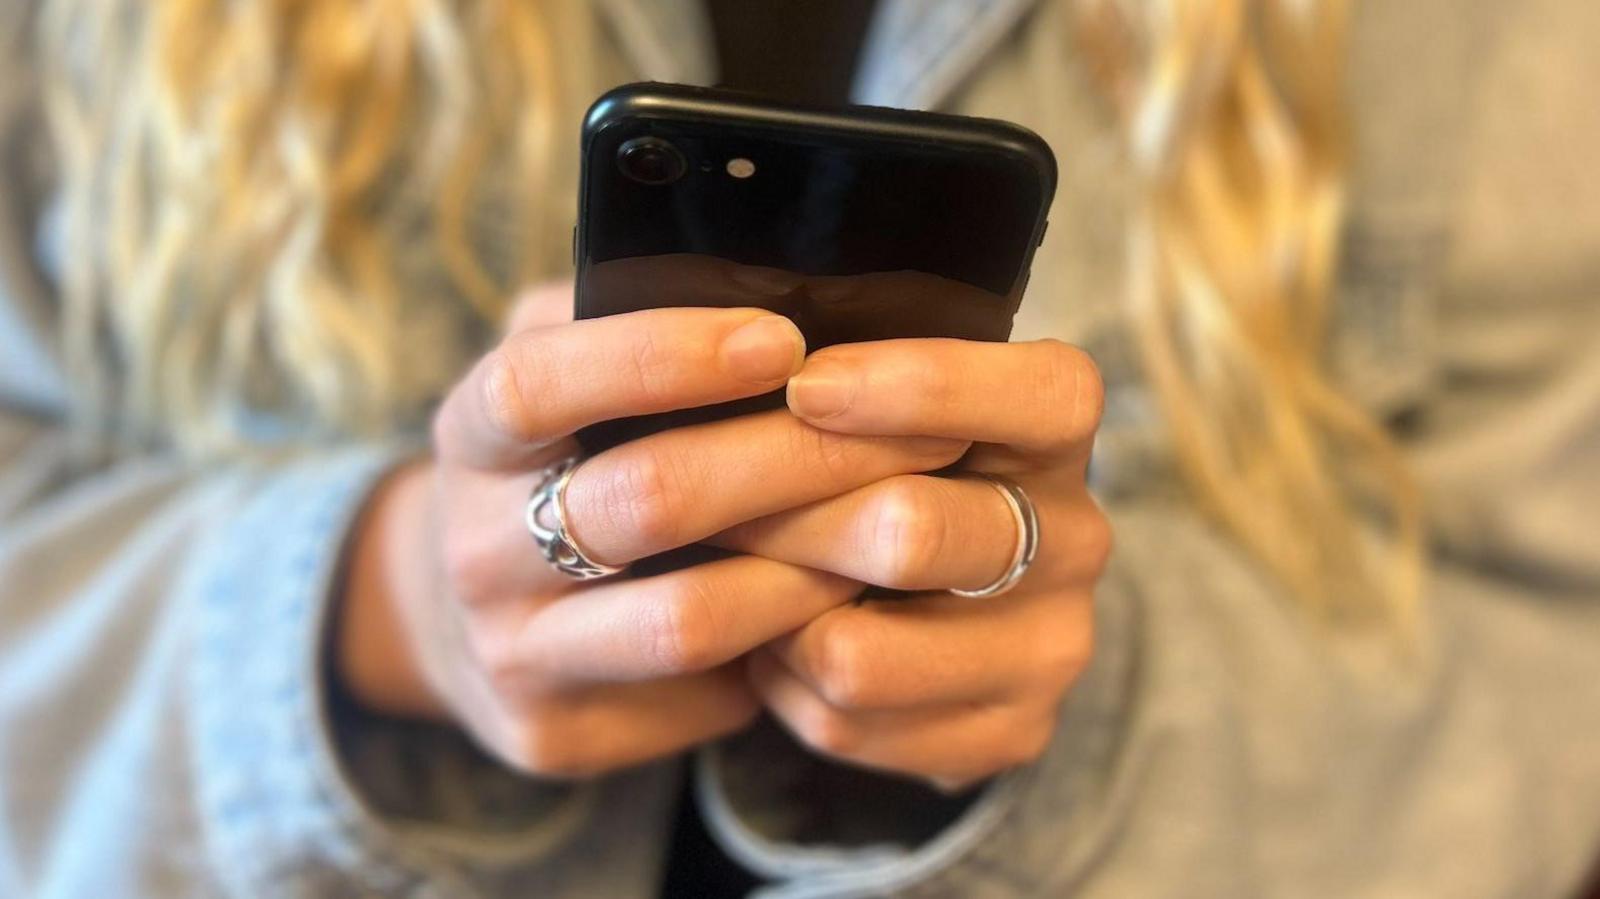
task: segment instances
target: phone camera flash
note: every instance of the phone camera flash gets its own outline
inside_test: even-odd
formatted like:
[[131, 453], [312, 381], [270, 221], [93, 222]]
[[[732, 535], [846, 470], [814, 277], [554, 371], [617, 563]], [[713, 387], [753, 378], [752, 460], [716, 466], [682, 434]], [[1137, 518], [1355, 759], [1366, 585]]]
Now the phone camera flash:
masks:
[[755, 172], [755, 165], [749, 158], [737, 157], [729, 160], [726, 165], [726, 171], [731, 177], [742, 180], [751, 177]]

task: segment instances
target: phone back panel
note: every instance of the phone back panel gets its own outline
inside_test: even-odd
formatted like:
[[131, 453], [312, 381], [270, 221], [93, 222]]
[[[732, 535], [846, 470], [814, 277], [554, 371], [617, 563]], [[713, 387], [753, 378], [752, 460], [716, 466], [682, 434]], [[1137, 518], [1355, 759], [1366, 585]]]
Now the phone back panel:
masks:
[[[579, 221], [573, 240], [578, 277], [576, 315], [589, 318], [663, 306], [758, 306], [786, 314], [799, 325], [811, 350], [846, 341], [935, 336], [1007, 340], [1055, 187], [1055, 162], [1047, 144], [1027, 130], [1003, 122], [866, 107], [824, 110], [778, 105], [727, 91], [643, 83], [616, 89], [596, 101], [585, 121]], [[781, 394], [703, 409], [604, 423], [584, 430], [579, 439], [591, 453], [660, 429], [780, 405]], [[618, 154], [642, 139], [670, 146], [682, 174], [666, 183], [645, 183], [629, 175]]]

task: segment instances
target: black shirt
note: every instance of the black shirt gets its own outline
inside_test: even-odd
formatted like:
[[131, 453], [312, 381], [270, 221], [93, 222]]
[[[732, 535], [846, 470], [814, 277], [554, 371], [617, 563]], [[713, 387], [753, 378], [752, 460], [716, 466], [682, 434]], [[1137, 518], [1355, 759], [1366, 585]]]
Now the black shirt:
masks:
[[711, 22], [721, 86], [767, 95], [782, 100], [819, 105], [836, 105], [846, 102], [869, 21], [877, 3], [866, 0], [707, 0], [706, 8]]

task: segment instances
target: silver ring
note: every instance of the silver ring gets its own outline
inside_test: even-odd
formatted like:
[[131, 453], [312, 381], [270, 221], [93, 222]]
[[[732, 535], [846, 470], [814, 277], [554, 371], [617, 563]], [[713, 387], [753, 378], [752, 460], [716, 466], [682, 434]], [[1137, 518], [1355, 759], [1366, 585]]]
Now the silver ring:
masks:
[[1014, 588], [1033, 563], [1040, 540], [1040, 530], [1036, 510], [1026, 493], [1019, 485], [1007, 478], [982, 472], [963, 472], [959, 476], [983, 480], [997, 489], [1005, 499], [1017, 525], [1017, 542], [1010, 565], [994, 582], [975, 590], [948, 589], [950, 593], [967, 598], [986, 598], [1000, 595]]
[[531, 493], [525, 512], [525, 523], [545, 559], [560, 573], [576, 580], [592, 580], [620, 572], [624, 568], [596, 562], [587, 556], [567, 530], [564, 502], [565, 490], [579, 461], [574, 455], [547, 467], [540, 472], [540, 480]]

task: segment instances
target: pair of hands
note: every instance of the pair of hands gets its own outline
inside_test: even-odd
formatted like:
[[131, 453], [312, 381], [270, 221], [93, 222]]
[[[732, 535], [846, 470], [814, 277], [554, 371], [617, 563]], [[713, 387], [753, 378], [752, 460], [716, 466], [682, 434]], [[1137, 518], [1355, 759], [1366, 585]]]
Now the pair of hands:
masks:
[[[453, 719], [503, 762], [537, 776], [584, 777], [660, 757], [741, 729], [765, 706], [802, 742], [828, 757], [957, 788], [1037, 757], [1049, 742], [1060, 698], [1089, 660], [1092, 637], [1092, 590], [1110, 552], [1110, 527], [1085, 489], [1084, 475], [1103, 400], [1098, 374], [1086, 355], [1057, 341], [1008, 344], [926, 339], [840, 345], [805, 356], [802, 337], [787, 319], [758, 309], [673, 308], [571, 322], [569, 284], [536, 291], [518, 307], [507, 336], [450, 394], [434, 421], [434, 458], [402, 468], [379, 489], [355, 537], [338, 644], [339, 670], [355, 696], [379, 710]], [[788, 408], [659, 433], [586, 458], [570, 480], [565, 505], [569, 530], [591, 558], [616, 566], [696, 541], [735, 550], [736, 556], [657, 576], [574, 583], [546, 564], [523, 525], [523, 510], [541, 468], [576, 451], [571, 434], [594, 422], [763, 394], [787, 384]], [[1036, 562], [1016, 589], [997, 598], [970, 600], [942, 591], [988, 584], [1009, 566], [1017, 536], [1012, 514], [998, 491], [983, 481], [926, 475], [955, 461], [1018, 481], [1037, 507], [1042, 539]], [[927, 593], [903, 600], [852, 602], [868, 584]]]

